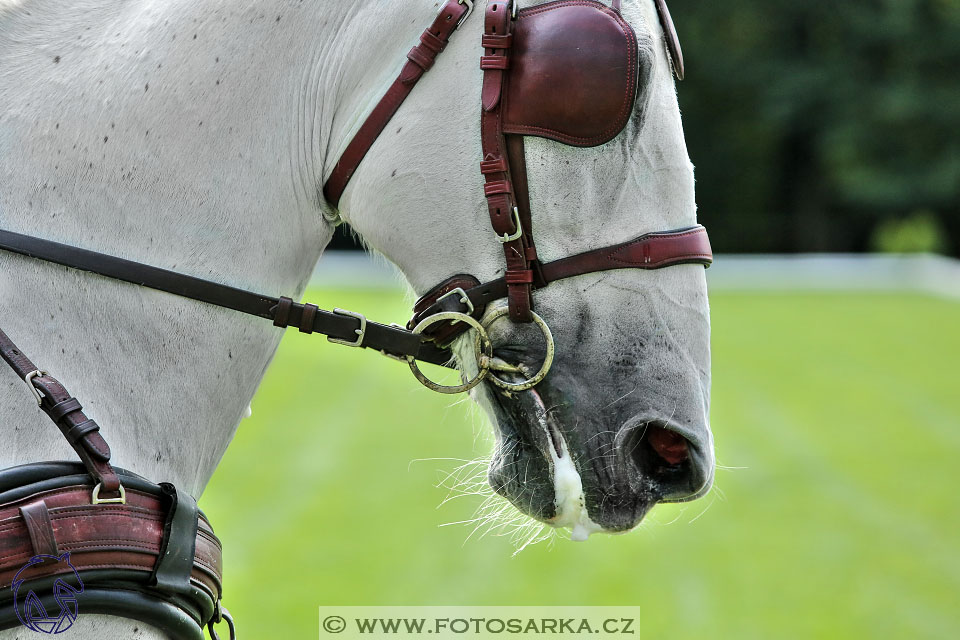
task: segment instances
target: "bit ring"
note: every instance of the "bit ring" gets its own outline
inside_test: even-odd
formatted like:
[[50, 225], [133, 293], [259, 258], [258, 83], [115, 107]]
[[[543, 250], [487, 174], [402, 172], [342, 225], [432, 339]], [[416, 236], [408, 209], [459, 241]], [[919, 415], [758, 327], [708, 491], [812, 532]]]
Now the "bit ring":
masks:
[[470, 316], [459, 312], [442, 312], [426, 317], [411, 331], [416, 334], [420, 334], [431, 325], [445, 321], [460, 321], [465, 322], [477, 331], [477, 337], [475, 343], [475, 349], [479, 371], [474, 378], [459, 385], [444, 385], [436, 383], [428, 378], [420, 371], [414, 356], [410, 355], [406, 357], [409, 366], [414, 376], [421, 384], [434, 391], [445, 394], [453, 394], [468, 391], [479, 384], [489, 373], [490, 364], [492, 357], [492, 344], [484, 328], [477, 320]]
[[[551, 367], [555, 356], [555, 344], [552, 333], [543, 318], [531, 310], [532, 318], [543, 334], [546, 344], [546, 355], [540, 370], [530, 378], [518, 383], [512, 383], [501, 379], [491, 370], [488, 375], [490, 382], [504, 389], [511, 391], [523, 391], [531, 389], [538, 384], [545, 378]], [[489, 327], [493, 322], [509, 313], [509, 308], [504, 307], [495, 311], [484, 321], [484, 327]], [[476, 348], [479, 352], [480, 346], [478, 334]]]

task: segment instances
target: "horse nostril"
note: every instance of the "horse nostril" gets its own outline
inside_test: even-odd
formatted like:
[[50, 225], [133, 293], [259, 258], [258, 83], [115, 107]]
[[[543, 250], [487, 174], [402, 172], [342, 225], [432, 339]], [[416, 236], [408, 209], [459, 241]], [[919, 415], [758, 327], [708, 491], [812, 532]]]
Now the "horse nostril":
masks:
[[622, 455], [627, 458], [637, 474], [632, 479], [636, 487], [653, 489], [657, 501], [665, 500], [672, 501], [687, 499], [703, 489], [709, 482], [712, 472], [709, 461], [703, 460], [695, 440], [689, 440], [683, 435], [668, 427], [666, 422], [655, 420], [635, 423], [623, 430], [619, 442]]
[[646, 439], [653, 451], [669, 464], [674, 465], [680, 464], [688, 459], [689, 455], [687, 440], [678, 433], [656, 426], [650, 425], [647, 429]]
[[689, 443], [682, 435], [655, 422], [649, 422], [638, 425], [631, 430], [631, 436], [623, 443], [636, 469], [646, 476], [663, 481], [675, 481], [689, 469], [691, 452]]

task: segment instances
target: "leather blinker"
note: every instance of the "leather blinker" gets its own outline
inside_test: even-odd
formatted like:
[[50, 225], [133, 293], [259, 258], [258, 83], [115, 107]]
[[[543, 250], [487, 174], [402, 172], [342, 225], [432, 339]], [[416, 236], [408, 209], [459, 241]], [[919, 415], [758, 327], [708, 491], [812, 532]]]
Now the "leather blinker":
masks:
[[510, 67], [506, 74], [503, 96], [503, 133], [543, 137], [575, 146], [589, 147], [605, 143], [620, 133], [628, 121], [636, 98], [639, 67], [637, 41], [634, 31], [618, 12], [604, 4], [590, 0], [560, 0], [519, 10], [513, 29]]

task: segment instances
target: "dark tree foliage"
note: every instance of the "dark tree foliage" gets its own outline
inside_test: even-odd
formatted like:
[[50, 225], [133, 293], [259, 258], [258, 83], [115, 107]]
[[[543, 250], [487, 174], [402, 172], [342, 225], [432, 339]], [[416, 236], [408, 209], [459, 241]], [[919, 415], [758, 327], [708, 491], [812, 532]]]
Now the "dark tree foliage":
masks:
[[716, 251], [856, 251], [869, 249], [872, 232], [883, 222], [921, 211], [941, 229], [947, 253], [960, 252], [960, 0], [729, 0], [725, 2], [669, 0], [684, 48], [688, 78], [678, 88], [689, 150], [696, 167], [700, 219], [709, 226]]

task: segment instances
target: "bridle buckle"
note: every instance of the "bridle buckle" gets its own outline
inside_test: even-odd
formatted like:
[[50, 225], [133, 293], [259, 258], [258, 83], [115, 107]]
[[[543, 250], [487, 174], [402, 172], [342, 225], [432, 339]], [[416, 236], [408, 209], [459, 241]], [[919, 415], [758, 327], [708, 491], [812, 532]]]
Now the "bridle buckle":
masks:
[[38, 407], [42, 405], [42, 396], [34, 384], [33, 379], [37, 377], [49, 375], [47, 371], [37, 369], [26, 374], [24, 379], [37, 401]]
[[[436, 304], [448, 297], [455, 295], [459, 295], [459, 302], [467, 307], [466, 315], [471, 315], [475, 312], [475, 307], [466, 292], [462, 287], [457, 287], [437, 298], [434, 304]], [[454, 324], [459, 321], [456, 320], [451, 322]]]
[[458, 0], [458, 4], [467, 6], [467, 11], [460, 20], [458, 24], [458, 27], [463, 24], [471, 14], [473, 10], [474, 4], [472, 0]]
[[503, 244], [517, 240], [521, 238], [523, 234], [523, 230], [518, 209], [515, 205], [513, 209], [513, 216], [515, 223], [516, 230], [514, 234], [509, 234], [505, 233], [501, 236], [497, 236], [498, 240]]
[[360, 328], [353, 330], [358, 337], [355, 341], [345, 340], [328, 336], [327, 339], [329, 342], [353, 347], [361, 347], [365, 336], [367, 321], [366, 317], [362, 314], [348, 310], [338, 308], [334, 308], [333, 313], [340, 315], [354, 318], [360, 321]]

